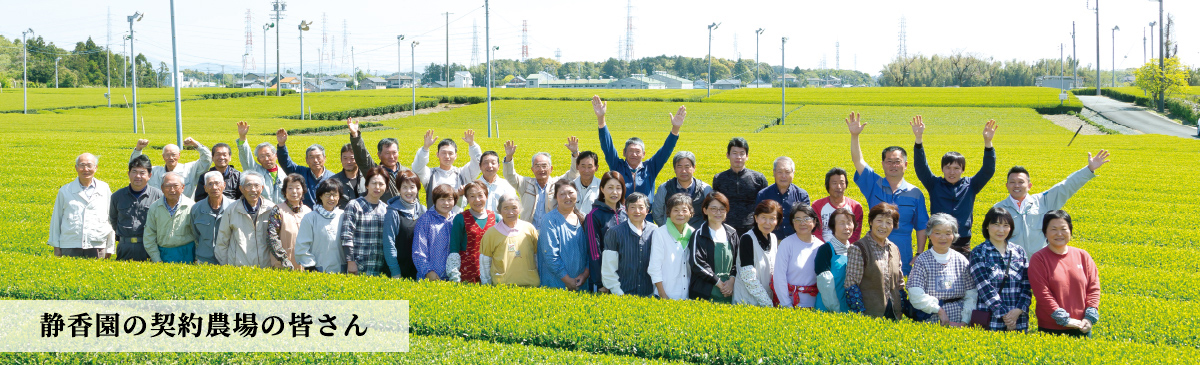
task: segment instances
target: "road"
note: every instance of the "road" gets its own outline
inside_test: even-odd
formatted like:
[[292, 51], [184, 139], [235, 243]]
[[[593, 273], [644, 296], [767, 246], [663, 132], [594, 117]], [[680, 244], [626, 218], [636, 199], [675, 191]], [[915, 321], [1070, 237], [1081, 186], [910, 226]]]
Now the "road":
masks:
[[1095, 111], [1104, 117], [1114, 122], [1142, 132], [1148, 134], [1157, 134], [1175, 136], [1185, 138], [1196, 138], [1197, 131], [1195, 127], [1184, 126], [1153, 113], [1146, 111], [1142, 108], [1131, 103], [1127, 103], [1100, 96], [1077, 96], [1085, 106]]

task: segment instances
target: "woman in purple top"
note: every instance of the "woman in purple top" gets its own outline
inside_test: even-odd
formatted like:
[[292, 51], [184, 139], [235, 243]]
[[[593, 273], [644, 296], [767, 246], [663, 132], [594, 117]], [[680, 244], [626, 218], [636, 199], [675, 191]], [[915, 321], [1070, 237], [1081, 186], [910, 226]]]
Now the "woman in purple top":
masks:
[[[438, 186], [431, 191], [431, 196], [434, 203], [434, 209], [429, 210], [419, 218], [415, 224], [416, 233], [414, 237], [412, 256], [413, 262], [417, 270], [417, 280], [448, 280], [453, 276], [457, 276], [458, 262], [448, 262], [453, 218], [452, 210], [458, 199], [458, 193], [448, 185], [443, 184]], [[453, 269], [447, 270], [448, 266]]]

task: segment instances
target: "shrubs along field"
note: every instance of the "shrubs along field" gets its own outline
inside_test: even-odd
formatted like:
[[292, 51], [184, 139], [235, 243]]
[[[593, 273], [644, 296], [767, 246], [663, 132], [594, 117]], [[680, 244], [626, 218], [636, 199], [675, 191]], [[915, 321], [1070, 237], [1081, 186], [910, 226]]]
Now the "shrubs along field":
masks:
[[[0, 242], [0, 297], [16, 299], [409, 299], [414, 331], [412, 353], [359, 357], [355, 355], [246, 354], [170, 355], [163, 362], [268, 362], [291, 359], [402, 362], [416, 358], [491, 363], [489, 348], [511, 354], [513, 362], [621, 362], [665, 359], [704, 363], [1018, 363], [1188, 362], [1200, 354], [1200, 290], [1200, 236], [1187, 212], [1200, 209], [1199, 182], [1185, 174], [1200, 150], [1200, 142], [1162, 136], [1079, 136], [1068, 146], [1072, 134], [1045, 121], [1029, 108], [830, 105], [806, 105], [792, 112], [786, 124], [754, 133], [758, 126], [778, 118], [779, 104], [687, 102], [689, 115], [676, 148], [698, 155], [697, 177], [708, 179], [728, 166], [723, 150], [729, 137], [744, 136], [751, 142], [749, 168], [769, 174], [774, 156], [787, 155], [796, 160], [795, 183], [817, 198], [824, 196], [823, 175], [831, 167], [852, 168], [843, 118], [852, 110], [861, 112], [869, 124], [861, 140], [867, 161], [878, 168], [878, 152], [888, 145], [913, 146], [906, 124], [912, 114], [924, 114], [927, 126], [925, 146], [932, 160], [951, 149], [967, 156], [967, 173], [975, 173], [982, 154], [982, 128], [987, 119], [997, 119], [998, 173], [976, 200], [977, 221], [988, 207], [1006, 196], [1002, 175], [1011, 165], [1025, 165], [1032, 173], [1035, 193], [1048, 188], [1085, 164], [1086, 153], [1108, 148], [1113, 160], [1066, 205], [1076, 224], [1073, 244], [1089, 251], [1099, 264], [1102, 285], [1101, 318], [1091, 339], [1080, 340], [1032, 334], [999, 334], [970, 329], [949, 329], [908, 322], [894, 323], [855, 315], [577, 294], [553, 290], [449, 284], [226, 267], [88, 261], [55, 258], [45, 243], [50, 207], [58, 187], [73, 179], [72, 158], [84, 151], [100, 155], [99, 177], [115, 189], [126, 185], [125, 163], [136, 138], [149, 138], [154, 146], [174, 141], [173, 112], [146, 107], [145, 112], [164, 121], [135, 136], [128, 131], [129, 110], [101, 108], [33, 115], [5, 114], [0, 125], [0, 146], [10, 153], [0, 169], [6, 179], [0, 190], [0, 213], [7, 218], [0, 231], [7, 239]], [[464, 129], [473, 127], [484, 150], [500, 150], [504, 139], [518, 142], [516, 161], [526, 161], [539, 150], [553, 153], [556, 172], [569, 168], [563, 145], [567, 135], [579, 136], [582, 149], [599, 151], [591, 105], [582, 101], [501, 100], [492, 106], [501, 138], [486, 138], [486, 106], [479, 105], [381, 122], [396, 129], [363, 133], [367, 142], [393, 136], [400, 140], [401, 162], [408, 165], [425, 129], [434, 128], [438, 136], [459, 139]], [[275, 139], [261, 134], [275, 130], [327, 126], [341, 122], [284, 120], [274, 107], [244, 99], [188, 101], [184, 104], [185, 134], [207, 145], [234, 142], [239, 114], [251, 123], [251, 144]], [[680, 102], [610, 102], [609, 126], [617, 142], [636, 135], [646, 140], [648, 154], [658, 149], [670, 128], [667, 116]], [[115, 354], [89, 355], [7, 354], [9, 362], [110, 362], [147, 361], [154, 358]], [[321, 144], [332, 150], [349, 141], [347, 135], [291, 137], [289, 145]], [[889, 89], [894, 95], [880, 96], [902, 100], [907, 89]], [[669, 167], [658, 176], [659, 184], [675, 175]], [[184, 150], [181, 161], [194, 161], [197, 152]], [[335, 158], [326, 162], [332, 171], [341, 170]], [[908, 180], [917, 184], [910, 160]], [[291, 103], [290, 97], [260, 99]], [[853, 185], [846, 194], [862, 197]], [[528, 171], [528, 164], [518, 163], [518, 171]]]

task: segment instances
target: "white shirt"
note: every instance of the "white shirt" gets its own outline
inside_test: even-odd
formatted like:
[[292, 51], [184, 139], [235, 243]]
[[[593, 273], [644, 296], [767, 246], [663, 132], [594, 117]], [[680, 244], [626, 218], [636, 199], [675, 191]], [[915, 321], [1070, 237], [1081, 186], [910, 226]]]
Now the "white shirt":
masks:
[[582, 185], [581, 177], [574, 180], [574, 184], [577, 190], [578, 198], [576, 206], [578, 210], [584, 214], [588, 214], [592, 209], [593, 204], [598, 198], [600, 194], [600, 177], [593, 177], [590, 185]]
[[669, 231], [670, 227], [665, 225], [654, 230], [651, 236], [651, 248], [648, 271], [652, 283], [662, 283], [668, 299], [688, 299], [690, 267], [689, 265], [690, 251], [685, 245], [676, 241]]
[[486, 209], [495, 212], [499, 212], [498, 204], [501, 197], [506, 194], [510, 194], [515, 197], [517, 196], [516, 191], [508, 181], [497, 174], [494, 178], [495, 182], [490, 183], [481, 176], [478, 180], [487, 185], [488, 189], [488, 197], [486, 205]]
[[[198, 160], [186, 163], [178, 163], [171, 172], [182, 176], [185, 184], [183, 194], [189, 197], [193, 196], [198, 183], [201, 176], [209, 170], [212, 164], [211, 155], [211, 151], [206, 147], [202, 145], [198, 145], [196, 149], [199, 154]], [[168, 171], [165, 170], [165, 166], [152, 164], [151, 175], [147, 185], [157, 188], [161, 188], [163, 178]], [[134, 150], [131, 155], [130, 159], [131, 161], [138, 156], [143, 155], [142, 151]]]
[[85, 187], [76, 179], [60, 188], [53, 207], [49, 230], [48, 245], [58, 248], [80, 248], [84, 249], [105, 248], [108, 253], [115, 253], [115, 237], [108, 216], [111, 200], [111, 191], [108, 185], [97, 178], [93, 178], [91, 186]]

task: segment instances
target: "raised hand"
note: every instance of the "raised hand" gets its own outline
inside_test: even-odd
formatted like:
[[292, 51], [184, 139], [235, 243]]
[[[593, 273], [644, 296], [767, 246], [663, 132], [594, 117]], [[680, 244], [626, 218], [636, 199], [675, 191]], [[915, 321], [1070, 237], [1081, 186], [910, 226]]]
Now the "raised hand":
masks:
[[861, 115], [856, 112], [851, 112], [845, 120], [848, 129], [853, 136], [857, 136], [864, 130], [867, 123], [865, 122], [861, 122]]
[[139, 139], [136, 144], [135, 150], [140, 151], [141, 151], [146, 147], [147, 147], [149, 143], [149, 139]]
[[578, 138], [574, 136], [567, 137], [567, 143], [563, 145], [570, 151], [571, 151], [573, 155], [577, 155], [579, 151], [578, 142]]
[[198, 142], [191, 137], [187, 137], [189, 138], [184, 139], [183, 144], [188, 147], [198, 147]]
[[348, 126], [350, 136], [354, 138], [358, 137], [360, 132], [359, 129], [359, 122], [354, 120], [351, 118], [347, 118], [347, 128]]
[[1094, 157], [1089, 151], [1088, 156], [1088, 168], [1094, 173], [1098, 169], [1108, 162], [1109, 153], [1107, 150], [1101, 149]]
[[463, 139], [468, 145], [468, 146], [476, 144], [475, 143], [475, 132], [471, 129], [469, 129], [464, 132], [464, 136]]
[[517, 145], [511, 140], [504, 142], [505, 161], [511, 161], [512, 157], [517, 149]]
[[678, 108], [677, 113], [673, 114], [669, 113], [669, 117], [674, 128], [678, 128], [682, 126], [686, 117], [687, 113], [685, 106], [682, 105]]
[[992, 147], [990, 145], [993, 138], [994, 138], [995, 132], [998, 126], [995, 120], [989, 120], [985, 125], [983, 132], [983, 136], [985, 141], [988, 145], [988, 147]]
[[607, 103], [601, 100], [601, 99], [598, 95], [594, 95], [592, 99], [592, 103], [595, 113], [598, 118], [602, 118], [606, 115], [606, 111]]
[[434, 135], [434, 129], [428, 129], [424, 136], [424, 149], [427, 150], [433, 145], [437, 142], [437, 136]]
[[249, 124], [244, 121], [239, 121], [237, 124], [239, 136], [239, 141], [246, 141], [246, 137], [249, 131]]
[[285, 146], [288, 136], [287, 131], [283, 128], [279, 128], [276, 133], [277, 143], [278, 146]]
[[923, 135], [925, 128], [923, 121], [923, 117], [920, 115], [918, 115], [913, 117], [912, 121], [909, 123], [913, 133], [915, 137], [915, 143], [920, 144], [923, 142]]

